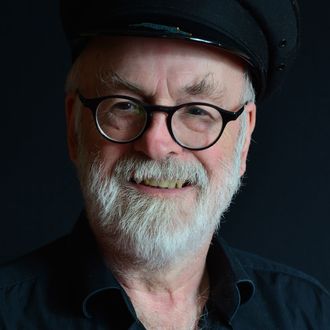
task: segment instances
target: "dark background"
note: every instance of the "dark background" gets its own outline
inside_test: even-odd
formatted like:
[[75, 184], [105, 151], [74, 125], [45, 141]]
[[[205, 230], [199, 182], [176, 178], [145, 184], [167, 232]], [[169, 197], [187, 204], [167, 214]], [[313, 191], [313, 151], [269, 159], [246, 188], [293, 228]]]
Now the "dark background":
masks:
[[[257, 126], [249, 159], [248, 169], [243, 190], [236, 199], [222, 227], [223, 236], [233, 245], [293, 266], [319, 278], [330, 289], [330, 240], [329, 236], [330, 154], [330, 97], [329, 66], [330, 52], [329, 37], [330, 27], [329, 12], [330, 5], [321, 0], [301, 0], [303, 37], [300, 55], [281, 91], [259, 109]], [[16, 1], [2, 0], [1, 11], [0, 59], [1, 67], [1, 189], [0, 262], [22, 255], [68, 232], [77, 218], [82, 205], [78, 184], [73, 167], [68, 159], [66, 147], [63, 85], [70, 62], [68, 48], [60, 26], [57, 1]]]

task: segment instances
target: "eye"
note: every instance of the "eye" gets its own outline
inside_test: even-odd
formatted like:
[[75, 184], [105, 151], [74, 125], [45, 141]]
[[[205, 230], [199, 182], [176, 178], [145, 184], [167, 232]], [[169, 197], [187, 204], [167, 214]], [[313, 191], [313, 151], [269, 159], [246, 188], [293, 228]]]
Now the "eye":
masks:
[[209, 105], [201, 104], [189, 104], [185, 105], [176, 112], [172, 119], [174, 125], [178, 127], [180, 126], [182, 130], [188, 130], [196, 132], [204, 132], [218, 125], [222, 121], [220, 113], [213, 107]]
[[139, 116], [143, 115], [144, 117], [145, 113], [144, 108], [140, 105], [139, 104], [132, 101], [123, 99], [117, 99], [119, 98], [115, 99], [111, 99], [107, 100], [108, 101], [104, 103], [104, 110], [111, 116], [122, 116], [120, 117], [126, 116], [124, 117], [131, 116]]
[[194, 104], [186, 106], [181, 110], [182, 115], [188, 119], [188, 118], [202, 120], [208, 120], [212, 121], [214, 120], [218, 120], [219, 116], [219, 112], [212, 107], [207, 105], [197, 104]]
[[209, 112], [206, 110], [200, 107], [196, 106], [191, 106], [186, 109], [186, 113], [190, 115], [199, 116], [205, 116], [209, 115]]
[[134, 112], [139, 110], [139, 108], [137, 104], [130, 102], [127, 101], [123, 102], [118, 102], [112, 105], [112, 111], [129, 111]]

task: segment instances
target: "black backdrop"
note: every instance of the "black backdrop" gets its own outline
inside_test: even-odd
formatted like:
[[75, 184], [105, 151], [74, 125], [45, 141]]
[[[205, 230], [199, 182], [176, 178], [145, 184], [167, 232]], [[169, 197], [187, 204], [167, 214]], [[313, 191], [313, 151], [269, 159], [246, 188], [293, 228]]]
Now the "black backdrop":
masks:
[[[330, 154], [330, 93], [329, 70], [330, 48], [329, 41], [330, 23], [330, 5], [321, 0], [301, 0], [303, 37], [300, 55], [283, 88], [258, 110], [258, 122], [249, 159], [248, 170], [242, 191], [235, 201], [222, 227], [223, 236], [233, 245], [298, 268], [317, 277], [330, 289], [330, 240], [329, 236]], [[63, 97], [63, 83], [70, 63], [68, 48], [61, 30], [58, 14], [58, 5], [56, 1], [16, 1], [2, 0], [0, 13], [1, 17], [0, 61], [1, 65], [1, 184], [0, 260], [5, 261], [32, 250], [68, 232], [71, 228], [82, 206], [79, 189], [74, 170], [68, 159], [66, 148]]]

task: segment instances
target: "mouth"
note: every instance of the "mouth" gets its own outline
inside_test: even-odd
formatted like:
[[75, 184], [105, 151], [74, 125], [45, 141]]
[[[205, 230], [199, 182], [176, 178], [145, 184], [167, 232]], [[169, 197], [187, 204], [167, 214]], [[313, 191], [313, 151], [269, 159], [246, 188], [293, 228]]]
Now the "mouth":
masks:
[[191, 184], [187, 181], [179, 180], [163, 180], [149, 179], [139, 180], [135, 179], [131, 179], [130, 182], [136, 184], [138, 184], [150, 187], [161, 189], [180, 189], [188, 186]]

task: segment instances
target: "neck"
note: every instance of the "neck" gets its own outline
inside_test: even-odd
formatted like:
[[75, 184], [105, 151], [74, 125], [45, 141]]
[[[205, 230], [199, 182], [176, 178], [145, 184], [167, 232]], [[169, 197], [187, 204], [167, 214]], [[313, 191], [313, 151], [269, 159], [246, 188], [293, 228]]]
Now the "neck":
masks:
[[199, 250], [192, 255], [183, 256], [173, 263], [161, 269], [153, 270], [146, 268], [143, 262], [136, 262], [133, 257], [115, 249], [104, 243], [96, 237], [101, 251], [104, 257], [106, 263], [112, 270], [117, 279], [124, 289], [130, 298], [133, 304], [140, 321], [148, 328], [170, 328], [193, 329], [192, 324], [196, 324], [200, 316], [208, 297], [208, 277], [206, 269], [206, 258], [212, 235], [200, 248]]
[[208, 298], [209, 290], [209, 286], [208, 275], [205, 266], [200, 269], [194, 268], [197, 272], [188, 274], [181, 272], [177, 273], [173, 271], [169, 272], [164, 276], [156, 276], [152, 279], [150, 276], [146, 279], [133, 279], [132, 281], [123, 283], [124, 288], [131, 300], [140, 321], [144, 324], [147, 329], [196, 329], [204, 307]]

